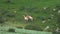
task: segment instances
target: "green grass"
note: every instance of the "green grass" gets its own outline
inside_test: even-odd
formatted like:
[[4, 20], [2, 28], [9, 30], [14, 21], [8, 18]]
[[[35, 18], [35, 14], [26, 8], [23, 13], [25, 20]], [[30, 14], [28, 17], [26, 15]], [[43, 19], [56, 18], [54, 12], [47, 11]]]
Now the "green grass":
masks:
[[[8, 11], [14, 14], [15, 14], [16, 17], [14, 17], [14, 23], [11, 17], [11, 19], [10, 19], [8, 23], [10, 24], [10, 23], [14, 24], [18, 24], [16, 25], [14, 26], [16, 26], [19, 24], [27, 25], [30, 23], [25, 23], [23, 17], [24, 14], [28, 14], [33, 16], [35, 20], [32, 24], [33, 24], [40, 26], [43, 30], [48, 24], [52, 30], [56, 29], [56, 26], [55, 26], [57, 22], [56, 18], [57, 20], [57, 16], [54, 16], [54, 20], [53, 18], [50, 22], [48, 20], [47, 22], [47, 18], [50, 16], [51, 12], [49, 11], [46, 12], [48, 13], [44, 13], [42, 9], [42, 8], [46, 6], [52, 8], [50, 9], [55, 8], [56, 5], [60, 4], [60, 0], [10, 0], [15, 4], [12, 4], [4, 3], [4, 0], [0, 0], [0, 10], [3, 10], [1, 9], [6, 10], [10, 10]], [[39, 9], [38, 13], [34, 12], [35, 11], [30, 12], [27, 10], [25, 10], [28, 8], [30, 7], [37, 7]], [[43, 24], [40, 19], [35, 18], [38, 17], [44, 17], [46, 20], [46, 23]], [[25, 6], [23, 7], [27, 8], [24, 10], [22, 12], [19, 8], [22, 6]], [[14, 13], [14, 11], [15, 10], [18, 12]], [[16, 9], [11, 9], [14, 8]], [[57, 14], [57, 13], [56, 12], [56, 14]], [[5, 16], [5, 18], [6, 18], [6, 17]], [[53, 24], [54, 24], [54, 25], [53, 26]], [[9, 24], [9, 26], [10, 26], [10, 25]], [[12, 24], [12, 26], [13, 26], [13, 25]], [[21, 25], [19, 25], [19, 26], [20, 26]]]
[[[0, 30], [3, 30], [1, 31], [0, 32], [0, 34], [26, 34], [24, 33], [29, 34], [52, 34], [52, 32], [45, 32], [43, 31], [44, 32], [40, 31], [29, 30], [23, 29], [19, 29], [15, 27], [3, 26], [4, 27], [0, 27]], [[10, 32], [6, 31], [10, 28], [16, 29], [15, 30], [15, 32]]]

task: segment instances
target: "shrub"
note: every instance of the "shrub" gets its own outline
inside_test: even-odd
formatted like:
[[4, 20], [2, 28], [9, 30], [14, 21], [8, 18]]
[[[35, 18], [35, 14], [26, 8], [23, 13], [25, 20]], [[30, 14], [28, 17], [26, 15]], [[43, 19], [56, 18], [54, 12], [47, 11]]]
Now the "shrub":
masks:
[[24, 27], [16, 27], [22, 29]]
[[33, 25], [28, 25], [24, 28], [26, 29], [33, 30], [42, 31], [42, 30], [39, 26]]
[[8, 10], [3, 10], [5, 9], [1, 10], [0, 9], [0, 14], [2, 15], [6, 15], [4, 14], [8, 13]]
[[60, 10], [60, 5], [58, 4], [55, 8], [58, 10]]
[[15, 15], [10, 13], [11, 14], [7, 14], [8, 17], [15, 17]]
[[58, 27], [60, 27], [60, 15], [59, 17], [58, 15], [57, 20]]
[[60, 34], [60, 32], [51, 32], [54, 34]]
[[8, 3], [12, 2], [10, 0], [6, 0], [7, 4]]
[[15, 32], [15, 29], [10, 28], [9, 27], [8, 32]]
[[0, 24], [3, 24], [5, 22], [3, 18], [1, 16], [0, 18]]
[[10, 4], [14, 4], [15, 3], [11, 0], [4, 0], [4, 3]]

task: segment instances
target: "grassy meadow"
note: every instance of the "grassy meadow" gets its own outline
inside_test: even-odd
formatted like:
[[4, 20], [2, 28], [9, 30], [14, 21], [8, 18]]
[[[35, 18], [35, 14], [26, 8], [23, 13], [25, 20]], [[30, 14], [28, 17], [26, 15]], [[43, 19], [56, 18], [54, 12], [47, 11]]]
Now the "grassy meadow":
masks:
[[[28, 26], [28, 25], [34, 25], [40, 27], [41, 29], [43, 29], [43, 31], [46, 26], [49, 26], [50, 28], [47, 31], [55, 31], [57, 27], [60, 27], [58, 23], [58, 20], [57, 19], [58, 17], [60, 17], [59, 15], [60, 15], [60, 13], [58, 13], [58, 11], [53, 11], [54, 8], [58, 8], [56, 6], [59, 6], [60, 7], [60, 0], [10, 0], [9, 2], [8, 0], [0, 0], [0, 16], [2, 16], [5, 19], [5, 24], [7, 24], [8, 26], [13, 26], [13, 27], [22, 27], [25, 28], [25, 26]], [[23, 15], [26, 15], [26, 14], [31, 15], [34, 18], [34, 21], [32, 22], [25, 23], [24, 18], [23, 18]], [[53, 19], [50, 20], [50, 21], [48, 21], [48, 18], [50, 18], [51, 14], [53, 14], [54, 16], [53, 16]], [[42, 23], [42, 19], [45, 19], [46, 21], [45, 23]], [[43, 7], [49, 7], [46, 10], [43, 9]], [[9, 14], [9, 15], [14, 15], [12, 17], [11, 16], [9, 17], [9, 16], [7, 16]], [[16, 12], [15, 11], [16, 11]], [[59, 18], [60, 19], [60, 18]]]

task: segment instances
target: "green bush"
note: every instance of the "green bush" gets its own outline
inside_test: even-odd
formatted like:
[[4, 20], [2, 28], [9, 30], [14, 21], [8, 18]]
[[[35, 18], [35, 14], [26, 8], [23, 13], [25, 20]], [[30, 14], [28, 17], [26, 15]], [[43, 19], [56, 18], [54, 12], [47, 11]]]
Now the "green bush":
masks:
[[57, 20], [58, 27], [60, 27], [60, 15], [59, 17], [58, 15]]
[[15, 32], [15, 29], [10, 28], [9, 27], [8, 32]]
[[21, 29], [24, 27], [15, 27]]
[[11, 14], [7, 14], [7, 17], [15, 17], [15, 15], [10, 13]]
[[60, 34], [60, 32], [53, 32], [53, 34]]
[[33, 30], [42, 31], [42, 30], [39, 26], [35, 25], [28, 25], [24, 28], [26, 29]]
[[1, 16], [0, 19], [0, 24], [3, 24], [5, 21]]

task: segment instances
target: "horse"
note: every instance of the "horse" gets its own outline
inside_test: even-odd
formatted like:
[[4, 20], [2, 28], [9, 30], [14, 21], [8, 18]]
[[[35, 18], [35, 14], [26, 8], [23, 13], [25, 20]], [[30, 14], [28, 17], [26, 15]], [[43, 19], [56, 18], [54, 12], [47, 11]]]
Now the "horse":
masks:
[[33, 17], [29, 15], [24, 15], [24, 20], [27, 22], [33, 21]]

